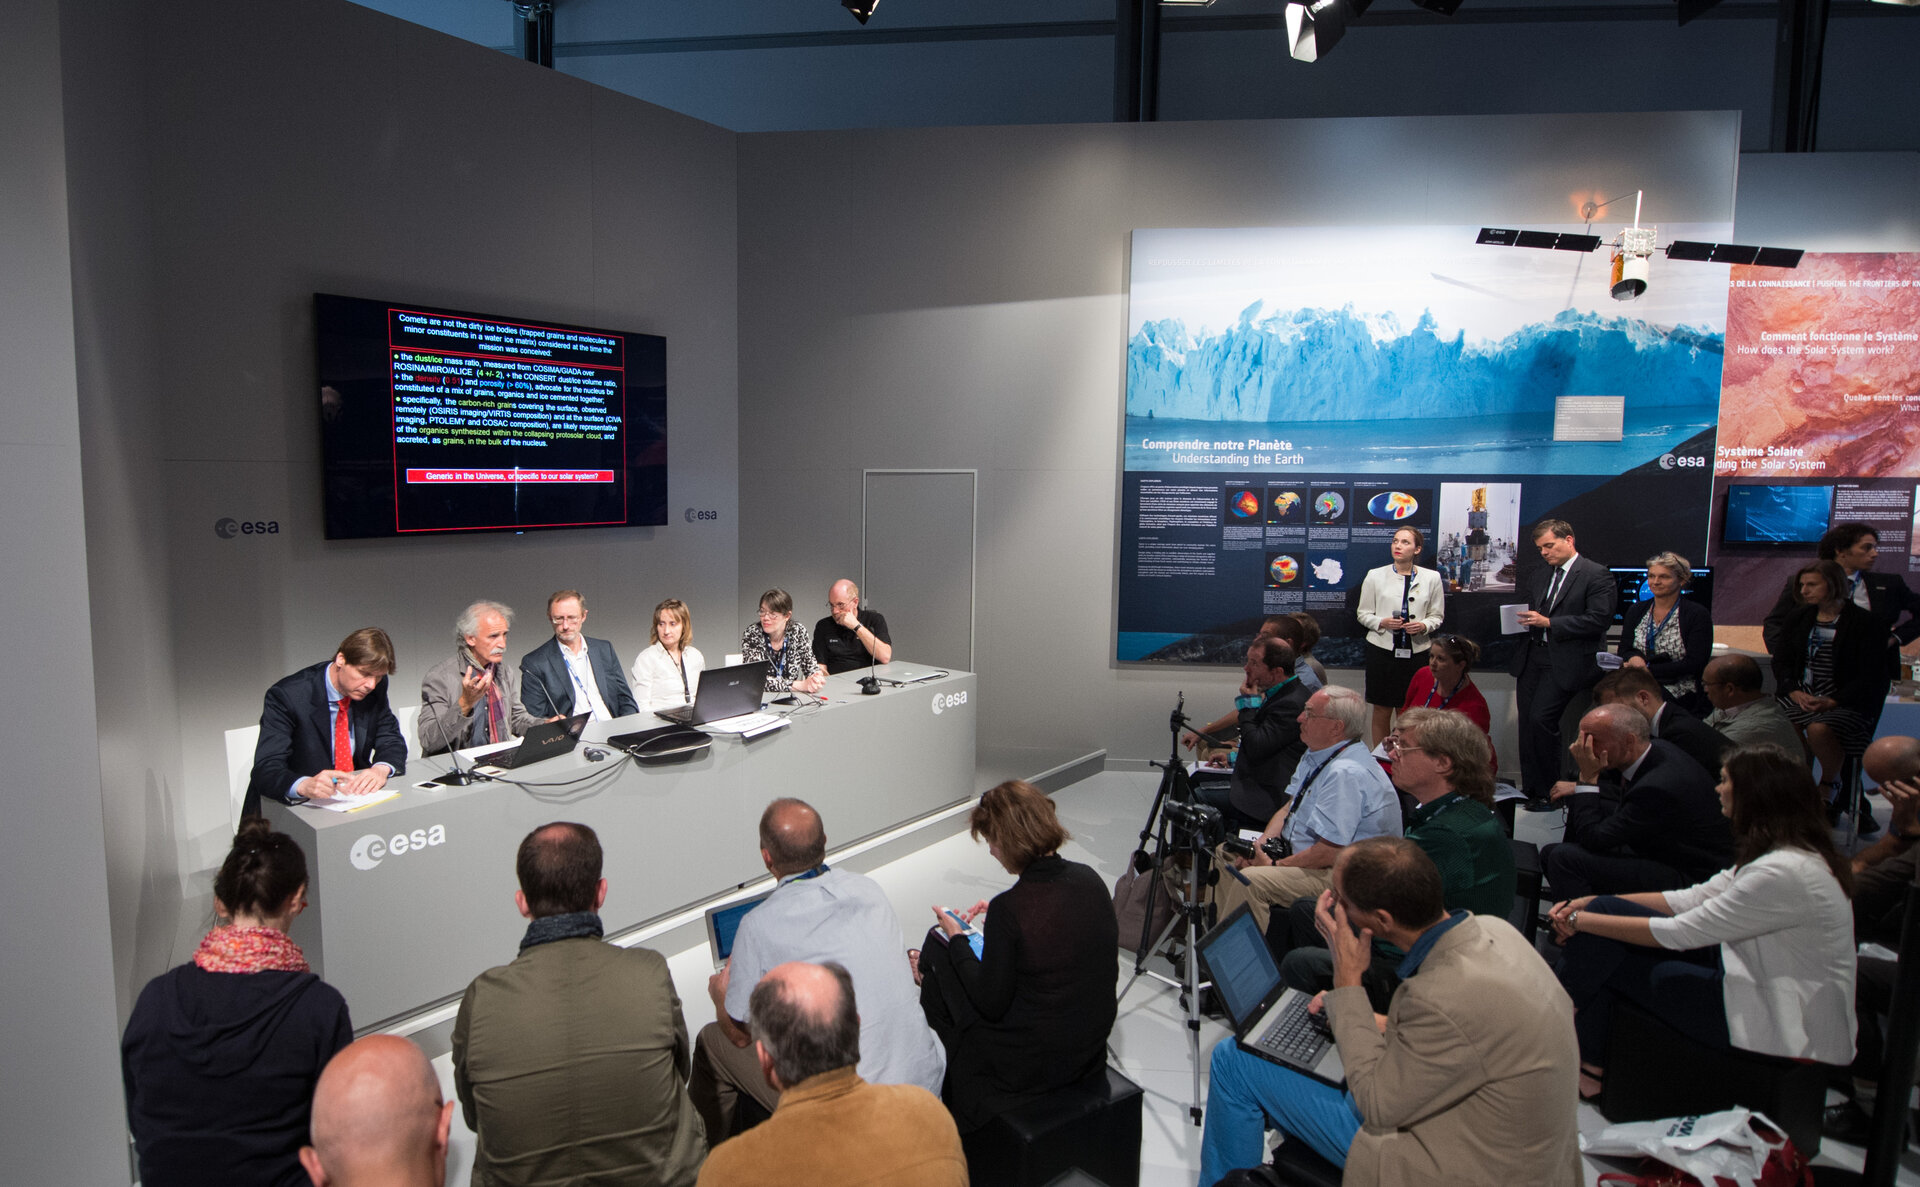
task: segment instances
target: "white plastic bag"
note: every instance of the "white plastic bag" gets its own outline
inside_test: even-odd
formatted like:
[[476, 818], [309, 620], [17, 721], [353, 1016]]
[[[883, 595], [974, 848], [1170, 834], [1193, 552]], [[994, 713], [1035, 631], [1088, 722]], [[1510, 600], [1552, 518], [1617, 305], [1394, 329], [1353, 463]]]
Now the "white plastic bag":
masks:
[[1580, 1145], [1583, 1154], [1629, 1157], [1645, 1155], [1685, 1172], [1709, 1187], [1720, 1177], [1743, 1187], [1758, 1187], [1765, 1164], [1774, 1149], [1786, 1143], [1784, 1137], [1768, 1138], [1754, 1128], [1755, 1121], [1777, 1135], [1782, 1132], [1762, 1114], [1739, 1107], [1727, 1111], [1703, 1115], [1610, 1125], [1593, 1136], [1581, 1134]]

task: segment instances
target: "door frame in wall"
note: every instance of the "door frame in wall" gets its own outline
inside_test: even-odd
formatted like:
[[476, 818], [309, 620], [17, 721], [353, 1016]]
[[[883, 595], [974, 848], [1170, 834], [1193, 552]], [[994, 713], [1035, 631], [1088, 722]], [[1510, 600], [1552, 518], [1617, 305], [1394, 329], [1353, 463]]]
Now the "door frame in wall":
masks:
[[969, 554], [968, 671], [975, 671], [977, 611], [978, 555], [978, 517], [979, 471], [974, 468], [867, 468], [862, 471], [861, 541], [861, 587], [864, 592], [868, 584], [869, 499], [871, 491], [871, 481], [874, 476], [939, 475], [964, 475], [970, 479], [972, 492], [969, 509], [970, 547]]

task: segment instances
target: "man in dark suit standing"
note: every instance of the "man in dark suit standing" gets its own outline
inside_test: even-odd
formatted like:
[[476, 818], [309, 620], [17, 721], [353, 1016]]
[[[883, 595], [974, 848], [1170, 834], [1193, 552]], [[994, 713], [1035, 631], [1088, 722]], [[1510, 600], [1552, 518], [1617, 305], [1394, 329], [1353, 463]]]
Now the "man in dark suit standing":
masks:
[[391, 777], [404, 774], [408, 749], [388, 700], [388, 678], [395, 666], [395, 651], [387, 633], [377, 628], [361, 628], [343, 639], [332, 660], [305, 668], [275, 683], [265, 695], [256, 750], [242, 816], [257, 815], [263, 797], [290, 803], [329, 800], [339, 795], [362, 794], [381, 789]]
[[1648, 722], [1651, 737], [1671, 744], [1700, 766], [1713, 782], [1718, 781], [1722, 760], [1733, 744], [1726, 736], [1666, 697], [1665, 691], [1656, 677], [1643, 668], [1622, 668], [1603, 677], [1593, 688], [1595, 705], [1615, 703], [1634, 709]]
[[[1878, 531], [1865, 523], [1849, 522], [1835, 525], [1824, 534], [1818, 546], [1818, 558], [1838, 563], [1848, 582], [1842, 597], [1870, 613], [1876, 623], [1888, 633], [1889, 669], [1897, 667], [1896, 649], [1911, 652], [1920, 635], [1920, 598], [1900, 575], [1871, 572], [1879, 551]], [[1797, 576], [1790, 578], [1763, 624], [1763, 640], [1769, 652], [1773, 653], [1786, 619], [1798, 605]]]
[[1597, 893], [1617, 894], [1686, 888], [1733, 864], [1732, 836], [1711, 780], [1699, 766], [1668, 742], [1651, 739], [1645, 717], [1627, 704], [1607, 704], [1591, 710], [1580, 721], [1580, 737], [1571, 749], [1580, 769], [1578, 783], [1560, 783], [1551, 798], [1568, 806], [1565, 841], [1542, 849], [1543, 870], [1558, 899], [1574, 899]]
[[1578, 554], [1572, 527], [1565, 520], [1547, 519], [1536, 524], [1531, 538], [1549, 569], [1533, 580], [1528, 607], [1518, 618], [1529, 631], [1515, 652], [1510, 671], [1516, 677], [1522, 788], [1533, 801], [1544, 801], [1560, 773], [1565, 744], [1561, 734], [1561, 719], [1575, 695], [1591, 686], [1601, 675], [1594, 657], [1602, 649], [1617, 606], [1617, 591], [1612, 575], [1603, 566]]
[[591, 712], [593, 721], [609, 720], [639, 712], [619, 658], [611, 642], [583, 635], [587, 611], [583, 595], [574, 590], [561, 590], [551, 595], [546, 610], [555, 635], [520, 661], [522, 704], [534, 718], [547, 719]]
[[1220, 809], [1230, 828], [1261, 831], [1286, 799], [1285, 792], [1305, 747], [1298, 720], [1311, 693], [1295, 675], [1295, 650], [1279, 638], [1262, 636], [1251, 644], [1244, 667], [1245, 678], [1235, 702], [1239, 723], [1239, 738], [1230, 782], [1224, 790], [1212, 785], [1195, 789], [1198, 798]]

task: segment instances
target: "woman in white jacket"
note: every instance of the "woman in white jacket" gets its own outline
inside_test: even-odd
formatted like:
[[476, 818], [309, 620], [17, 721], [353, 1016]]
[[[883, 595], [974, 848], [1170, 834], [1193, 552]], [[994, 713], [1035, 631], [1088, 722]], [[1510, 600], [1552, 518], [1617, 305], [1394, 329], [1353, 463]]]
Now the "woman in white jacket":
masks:
[[1444, 622], [1444, 593], [1441, 577], [1435, 570], [1418, 567], [1415, 562], [1424, 547], [1424, 535], [1413, 526], [1396, 529], [1390, 544], [1392, 563], [1369, 571], [1362, 584], [1355, 616], [1366, 630], [1365, 696], [1373, 711], [1370, 744], [1377, 746], [1389, 731], [1393, 713], [1402, 706], [1414, 675], [1426, 662], [1432, 635]]
[[660, 603], [654, 612], [650, 646], [637, 657], [632, 670], [632, 691], [641, 710], [658, 710], [691, 703], [705, 664], [701, 651], [691, 646], [692, 628], [689, 608], [682, 600], [670, 598]]
[[1583, 1063], [1583, 1096], [1597, 1092], [1606, 1054], [1612, 1001], [1625, 997], [1703, 1044], [1836, 1065], [1851, 1063], [1854, 1053], [1854, 950], [1850, 864], [1836, 851], [1811, 774], [1802, 762], [1774, 745], [1755, 745], [1727, 756], [1717, 789], [1736, 840], [1735, 865], [1688, 889], [1578, 899], [1558, 904], [1550, 912], [1557, 938], [1567, 946], [1559, 977], [1574, 1002]]

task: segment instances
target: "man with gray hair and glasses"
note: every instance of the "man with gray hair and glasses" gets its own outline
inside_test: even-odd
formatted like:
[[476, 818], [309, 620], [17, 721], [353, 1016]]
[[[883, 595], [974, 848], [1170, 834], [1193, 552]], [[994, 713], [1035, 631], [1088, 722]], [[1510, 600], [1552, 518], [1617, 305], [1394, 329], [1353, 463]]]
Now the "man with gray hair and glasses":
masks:
[[457, 619], [454, 630], [455, 654], [427, 671], [423, 677], [418, 732], [424, 756], [510, 740], [538, 723], [522, 704], [516, 670], [504, 660], [513, 611], [502, 603], [482, 600], [469, 605]]
[[777, 1182], [786, 1187], [834, 1187], [855, 1182], [869, 1187], [967, 1187], [967, 1164], [955, 1122], [941, 1100], [919, 1085], [870, 1085], [858, 1075], [861, 1027], [852, 978], [841, 965], [792, 962], [773, 967], [752, 990], [750, 1005], [755, 1051], [764, 1077], [780, 1101], [769, 1120], [713, 1148], [699, 1176], [699, 1187], [720, 1187]]
[[[1298, 716], [1301, 738], [1306, 747], [1284, 792], [1282, 805], [1269, 821], [1251, 859], [1234, 859], [1248, 885], [1223, 869], [1216, 890], [1217, 911], [1222, 918], [1244, 901], [1264, 934], [1272, 908], [1286, 908], [1300, 898], [1314, 899], [1330, 887], [1333, 864], [1342, 848], [1370, 837], [1402, 835], [1402, 823], [1397, 795], [1385, 772], [1361, 740], [1371, 716], [1362, 694], [1344, 686], [1328, 686], [1313, 693]], [[1293, 849], [1291, 855], [1274, 862], [1260, 847], [1271, 837], [1283, 837]]]

